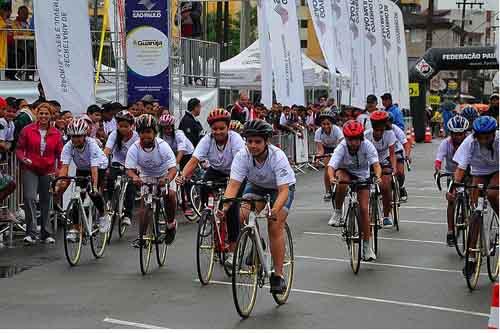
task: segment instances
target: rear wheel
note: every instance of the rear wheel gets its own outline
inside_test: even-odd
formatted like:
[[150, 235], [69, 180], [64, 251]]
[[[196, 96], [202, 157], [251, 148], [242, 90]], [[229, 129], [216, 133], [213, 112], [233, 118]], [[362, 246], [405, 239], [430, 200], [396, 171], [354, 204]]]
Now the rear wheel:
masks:
[[154, 233], [153, 229], [150, 225], [153, 217], [153, 213], [151, 209], [145, 208], [147, 210], [144, 214], [144, 220], [140, 222], [145, 223], [145, 227], [144, 235], [140, 235], [140, 243], [143, 245], [139, 247], [140, 266], [141, 272], [144, 276], [148, 272], [150, 264], [152, 252], [153, 251]]
[[399, 222], [400, 216], [399, 212], [400, 204], [400, 193], [399, 184], [396, 178], [394, 177], [393, 176], [392, 189], [392, 210], [393, 220], [394, 226], [397, 231], [399, 231]]
[[[468, 288], [472, 291], [476, 288], [480, 273], [482, 259], [481, 248], [481, 234], [480, 230], [482, 217], [480, 213], [474, 213], [471, 217], [468, 231], [467, 242], [467, 249], [465, 255], [465, 266], [464, 273]], [[472, 234], [476, 234], [476, 240], [474, 243], [473, 239]], [[468, 263], [472, 262], [472, 264]]]
[[489, 246], [488, 251], [487, 262], [488, 274], [491, 281], [494, 282], [497, 280], [499, 273], [499, 226], [498, 217], [492, 212], [493, 216], [491, 218], [489, 232]]
[[80, 211], [79, 206], [76, 200], [72, 200], [69, 204], [65, 214], [63, 223], [64, 227], [64, 245], [65, 253], [68, 263], [72, 266], [77, 265], [80, 259], [81, 255], [81, 251], [83, 240], [83, 227], [81, 223]]
[[378, 232], [380, 224], [379, 223], [380, 216], [379, 213], [379, 209], [380, 209], [378, 196], [374, 193], [373, 193], [370, 199], [370, 213], [371, 221], [370, 223], [373, 240], [375, 254], [378, 255]]
[[96, 259], [100, 258], [103, 256], [108, 242], [109, 232], [100, 232], [99, 223], [98, 213], [96, 208], [92, 206], [91, 212], [92, 216], [92, 222], [91, 233], [92, 233], [90, 238], [91, 248], [93, 254]]
[[455, 240], [455, 246], [458, 256], [462, 257], [465, 255], [467, 244], [466, 238], [467, 234], [467, 219], [468, 217], [465, 200], [457, 200], [454, 217], [454, 225], [453, 232]]
[[197, 237], [197, 250], [196, 255], [197, 271], [200, 282], [204, 285], [208, 284], [211, 278], [213, 272], [215, 251], [214, 232], [215, 228], [213, 216], [209, 210], [205, 210], [200, 218], [199, 223]]
[[348, 209], [347, 218], [347, 232], [346, 239], [348, 246], [350, 257], [350, 264], [352, 269], [355, 274], [357, 274], [359, 270], [361, 258], [362, 245], [362, 240], [361, 233], [359, 227], [359, 210], [358, 206], [354, 205]]
[[286, 303], [291, 291], [294, 273], [294, 262], [293, 241], [291, 232], [289, 227], [286, 222], [284, 230], [286, 238], [285, 241], [285, 255], [283, 265], [283, 278], [285, 279], [287, 287], [285, 293], [281, 294], [272, 294], [274, 299], [277, 304], [282, 305]]

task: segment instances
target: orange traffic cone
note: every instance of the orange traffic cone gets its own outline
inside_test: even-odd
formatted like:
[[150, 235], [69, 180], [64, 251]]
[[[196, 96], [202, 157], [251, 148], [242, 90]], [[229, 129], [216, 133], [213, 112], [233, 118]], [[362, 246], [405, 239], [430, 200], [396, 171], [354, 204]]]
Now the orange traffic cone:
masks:
[[426, 127], [424, 139], [425, 144], [426, 143], [431, 143], [432, 141], [432, 135], [429, 127]]
[[488, 325], [489, 330], [490, 329], [498, 329], [499, 327], [499, 314], [500, 316], [499, 309], [499, 284], [495, 283], [493, 287], [493, 291], [491, 309]]

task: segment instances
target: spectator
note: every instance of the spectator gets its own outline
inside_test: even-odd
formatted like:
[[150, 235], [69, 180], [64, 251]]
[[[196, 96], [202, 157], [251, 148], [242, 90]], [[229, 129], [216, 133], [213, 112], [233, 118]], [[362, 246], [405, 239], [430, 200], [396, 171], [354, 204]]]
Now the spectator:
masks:
[[61, 111], [61, 105], [58, 101], [54, 100], [51, 100], [47, 102], [52, 106], [54, 110], [54, 114], [59, 114]]
[[[19, 36], [31, 36], [32, 32], [26, 30], [30, 30], [30, 25], [28, 21], [29, 17], [29, 9], [25, 6], [20, 6], [18, 9], [18, 13], [16, 18], [12, 24], [12, 28], [20, 31], [15, 31], [12, 35], [12, 41], [9, 41], [9, 67], [19, 69], [27, 69], [34, 68], [34, 42], [31, 40], [22, 40], [15, 43], [14, 37]], [[20, 71], [15, 74], [14, 78], [18, 80], [24, 79], [24, 77], [20, 74], [27, 73], [24, 71]]]
[[393, 118], [393, 123], [397, 126], [404, 131], [405, 127], [403, 115], [398, 105], [393, 104], [392, 97], [391, 93], [386, 93], [381, 96], [383, 106], [384, 106], [386, 112], [392, 114]]
[[187, 108], [188, 109], [185, 114], [181, 120], [179, 125], [179, 129], [183, 131], [188, 139], [190, 140], [194, 147], [196, 147], [201, 138], [203, 128], [200, 122], [195, 118], [200, 115], [201, 111], [201, 104], [200, 100], [196, 98], [193, 98], [188, 101]]
[[263, 104], [259, 103], [256, 103], [254, 106], [253, 110], [252, 115], [253, 118], [251, 120], [255, 119], [259, 119], [264, 120], [266, 119], [267, 112], [266, 108]]
[[371, 129], [370, 113], [377, 111], [377, 107], [378, 101], [376, 96], [374, 95], [368, 95], [366, 101], [366, 105], [365, 110], [361, 110], [357, 108], [353, 108], [353, 115], [358, 122], [362, 123], [365, 129], [366, 130]]
[[16, 102], [16, 109], [19, 110], [20, 110], [24, 108], [29, 107], [29, 102], [28, 104], [27, 100], [23, 99], [17, 99]]
[[116, 121], [114, 117], [115, 113], [115, 109], [119, 109], [120, 112], [123, 108], [120, 103], [114, 104], [116, 103], [107, 103], [103, 105], [102, 112], [102, 121], [103, 125], [104, 133], [106, 137], [113, 131], [117, 129], [117, 125]]
[[249, 110], [248, 105], [249, 107], [249, 99], [247, 94], [243, 92], [242, 91], [239, 95], [239, 99], [235, 102], [231, 111], [231, 120], [236, 120], [244, 124], [246, 121], [248, 117]]
[[56, 116], [55, 125], [56, 129], [58, 129], [58, 130], [61, 135], [63, 142], [63, 144], [67, 143], [70, 139], [66, 134], [66, 129], [69, 123], [73, 120], [73, 116], [71, 112], [72, 111], [65, 110], [60, 113], [60, 114]]
[[[0, 69], [5, 69], [8, 65], [7, 60], [7, 56], [8, 50], [7, 52], [8, 40], [8, 31], [0, 31]], [[11, 28], [11, 24], [9, 19], [12, 11], [11, 8], [11, 3], [7, 2], [0, 5], [0, 29], [7, 29]], [[8, 74], [10, 73], [6, 73], [6, 75]]]
[[[4, 114], [2, 118], [0, 118], [0, 150], [4, 152], [10, 151], [14, 140], [14, 135], [15, 129], [14, 120], [16, 116], [17, 110], [16, 106], [10, 106], [2, 99], [0, 102], [0, 109], [4, 104], [8, 106], [3, 110], [5, 110]], [[17, 105], [16, 103], [13, 104]]]
[[327, 96], [321, 96], [319, 99], [320, 108], [321, 107], [326, 107], [327, 101]]
[[36, 117], [34, 113], [32, 111], [30, 107], [26, 107], [22, 109], [21, 109], [19, 113], [17, 115], [14, 121], [15, 128], [14, 135], [14, 140], [13, 144], [12, 149], [14, 149], [20, 133], [23, 128], [28, 125], [36, 121]]
[[145, 113], [145, 106], [143, 101], [141, 100], [140, 100], [135, 103], [136, 105], [137, 112], [140, 116], [141, 115]]
[[[89, 119], [87, 119], [87, 122], [89, 122], [90, 132], [89, 136], [94, 138], [96, 137], [99, 126], [102, 119], [102, 110], [99, 106], [94, 104], [95, 105], [90, 105], [87, 109], [87, 115]], [[89, 121], [90, 118], [90, 123]]]
[[129, 103], [127, 106], [127, 110], [136, 118], [140, 116], [141, 114], [137, 106], [137, 103]]
[[51, 126], [51, 120], [54, 111], [52, 107], [49, 103], [41, 103], [36, 110], [37, 118], [36, 123], [31, 124], [23, 128], [20, 134], [19, 141], [16, 150], [16, 155], [22, 166], [22, 172], [24, 203], [26, 218], [26, 234], [24, 241], [27, 246], [35, 243], [38, 237], [37, 232], [36, 201], [38, 196], [41, 214], [41, 241], [50, 244], [56, 243], [53, 237], [53, 227], [49, 224], [50, 184], [50, 174], [54, 174], [56, 170], [56, 166], [63, 148], [61, 135], [57, 129]]
[[335, 106], [335, 99], [331, 97], [330, 99], [329, 97], [326, 103], [326, 107], [327, 107], [331, 108]]
[[490, 95], [489, 103], [489, 107], [485, 114], [482, 115], [485, 115], [490, 116], [496, 119], [498, 123], [499, 115], [499, 96], [497, 93]]

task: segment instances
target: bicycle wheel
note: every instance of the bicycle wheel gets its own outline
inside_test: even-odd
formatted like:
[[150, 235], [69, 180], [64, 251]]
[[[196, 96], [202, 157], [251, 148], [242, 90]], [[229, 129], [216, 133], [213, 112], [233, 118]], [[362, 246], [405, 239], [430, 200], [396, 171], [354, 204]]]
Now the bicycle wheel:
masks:
[[[215, 244], [218, 244], [219, 250], [218, 248], [220, 255], [219, 255], [225, 274], [229, 277], [233, 276], [232, 275], [232, 267], [228, 267], [225, 263], [226, 259], [227, 259], [228, 239], [228, 233], [227, 226], [226, 222], [220, 222], [219, 225], [219, 233], [220, 234], [215, 236], [216, 240]], [[222, 239], [219, 240], [219, 235]]]
[[398, 179], [395, 179], [392, 184], [392, 210], [393, 220], [394, 226], [397, 231], [399, 231], [399, 222], [400, 214], [399, 210], [400, 206], [400, 195], [399, 184], [397, 180]]
[[116, 200], [117, 196], [116, 191], [114, 191], [111, 200], [107, 201], [106, 204], [105, 208], [109, 215], [111, 220], [111, 224], [109, 234], [108, 240], [108, 244], [110, 243], [115, 227], [115, 225], [118, 225], [117, 210], [117, 202]]
[[278, 305], [282, 305], [286, 303], [291, 291], [294, 273], [294, 262], [293, 241], [291, 232], [289, 227], [287, 223], [285, 223], [285, 231], [286, 235], [285, 244], [285, 254], [283, 266], [283, 276], [287, 284], [287, 288], [284, 294], [272, 294], [275, 301]]
[[[166, 234], [166, 217], [161, 202], [157, 202], [155, 213], [154, 225], [155, 239], [155, 246], [157, 262], [161, 268], [166, 262], [168, 246], [165, 241], [160, 242], [159, 239]], [[159, 221], [162, 220], [162, 223]]]
[[256, 300], [259, 273], [261, 264], [256, 250], [252, 250], [256, 247], [256, 241], [251, 229], [246, 228], [242, 230], [238, 238], [237, 245], [234, 254], [232, 278], [232, 284], [233, 300], [238, 314], [243, 318], [247, 318], [250, 314], [255, 304]]
[[370, 210], [369, 214], [371, 218], [370, 224], [371, 228], [374, 245], [374, 250], [376, 255], [378, 255], [378, 241], [379, 219], [380, 218], [379, 211], [379, 202], [378, 197], [374, 192], [370, 198]]
[[211, 278], [213, 272], [215, 252], [215, 231], [214, 218], [210, 211], [206, 208], [203, 212], [199, 222], [197, 237], [197, 250], [196, 255], [197, 271], [200, 282], [204, 285], [208, 284]]
[[153, 249], [153, 244], [155, 240], [154, 235], [153, 227], [149, 225], [153, 218], [153, 214], [150, 208], [146, 208], [146, 210], [143, 223], [147, 223], [146, 230], [144, 231], [144, 235], [140, 234], [140, 240], [143, 245], [139, 248], [140, 268], [143, 275], [147, 274], [150, 265], [151, 257]]
[[347, 227], [348, 238], [349, 240], [348, 245], [350, 253], [350, 264], [352, 269], [355, 274], [357, 274], [359, 270], [361, 260], [362, 242], [361, 232], [359, 226], [359, 209], [357, 205], [353, 205], [353, 206], [349, 208], [347, 219], [348, 226]]
[[[480, 275], [481, 263], [482, 262], [481, 245], [482, 242], [480, 229], [482, 225], [482, 215], [479, 213], [474, 213], [471, 217], [468, 231], [467, 242], [467, 249], [465, 255], [465, 277], [468, 287], [471, 291], [475, 289]], [[472, 240], [471, 233], [475, 231], [474, 228], [478, 231], [476, 233], [477, 235], [475, 243]], [[467, 262], [474, 261], [474, 265], [468, 265]], [[470, 272], [470, 269], [473, 269], [473, 272]]]
[[77, 265], [80, 259], [81, 255], [81, 251], [83, 240], [83, 227], [81, 223], [79, 204], [76, 200], [71, 200], [64, 216], [64, 243], [65, 255], [68, 262], [71, 266]]
[[127, 188], [128, 184], [125, 184], [123, 189], [120, 189], [120, 194], [118, 203], [117, 208], [118, 206], [118, 217], [119, 235], [120, 239], [124, 237], [126, 234], [126, 230], [127, 232], [128, 225], [123, 223], [124, 214], [123, 209], [124, 211], [124, 205], [126, 193]]
[[190, 194], [190, 200], [193, 210], [199, 218], [200, 216], [201, 218], [202, 208], [200, 190], [200, 186], [196, 185], [192, 185], [191, 187]]
[[494, 282], [497, 280], [499, 273], [499, 226], [498, 217], [493, 213], [493, 215], [490, 222], [488, 251], [487, 262], [488, 275], [491, 281]]
[[467, 235], [467, 212], [466, 205], [465, 198], [460, 199], [462, 200], [457, 200], [454, 217], [455, 217], [454, 221], [454, 225], [453, 232], [455, 240], [455, 246], [458, 256], [462, 257], [465, 255], [467, 243], [466, 239]]
[[104, 254], [108, 240], [109, 232], [100, 232], [99, 228], [98, 215], [97, 210], [93, 205], [90, 213], [92, 214], [92, 222], [91, 233], [90, 238], [91, 250], [93, 254], [96, 259], [101, 258]]

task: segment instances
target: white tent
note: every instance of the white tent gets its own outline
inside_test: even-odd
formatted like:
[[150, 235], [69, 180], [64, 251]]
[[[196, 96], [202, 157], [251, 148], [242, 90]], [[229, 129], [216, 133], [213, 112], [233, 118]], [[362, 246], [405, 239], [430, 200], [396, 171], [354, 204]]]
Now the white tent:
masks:
[[[256, 88], [260, 89], [261, 85], [261, 70], [259, 40], [256, 40], [253, 44], [234, 57], [225, 61], [220, 64], [220, 74], [221, 78], [220, 85], [221, 88], [231, 88], [236, 89], [247, 88], [251, 89]], [[302, 61], [304, 77], [304, 87], [309, 88], [329, 87], [329, 71], [314, 62], [304, 54], [302, 52]]]

